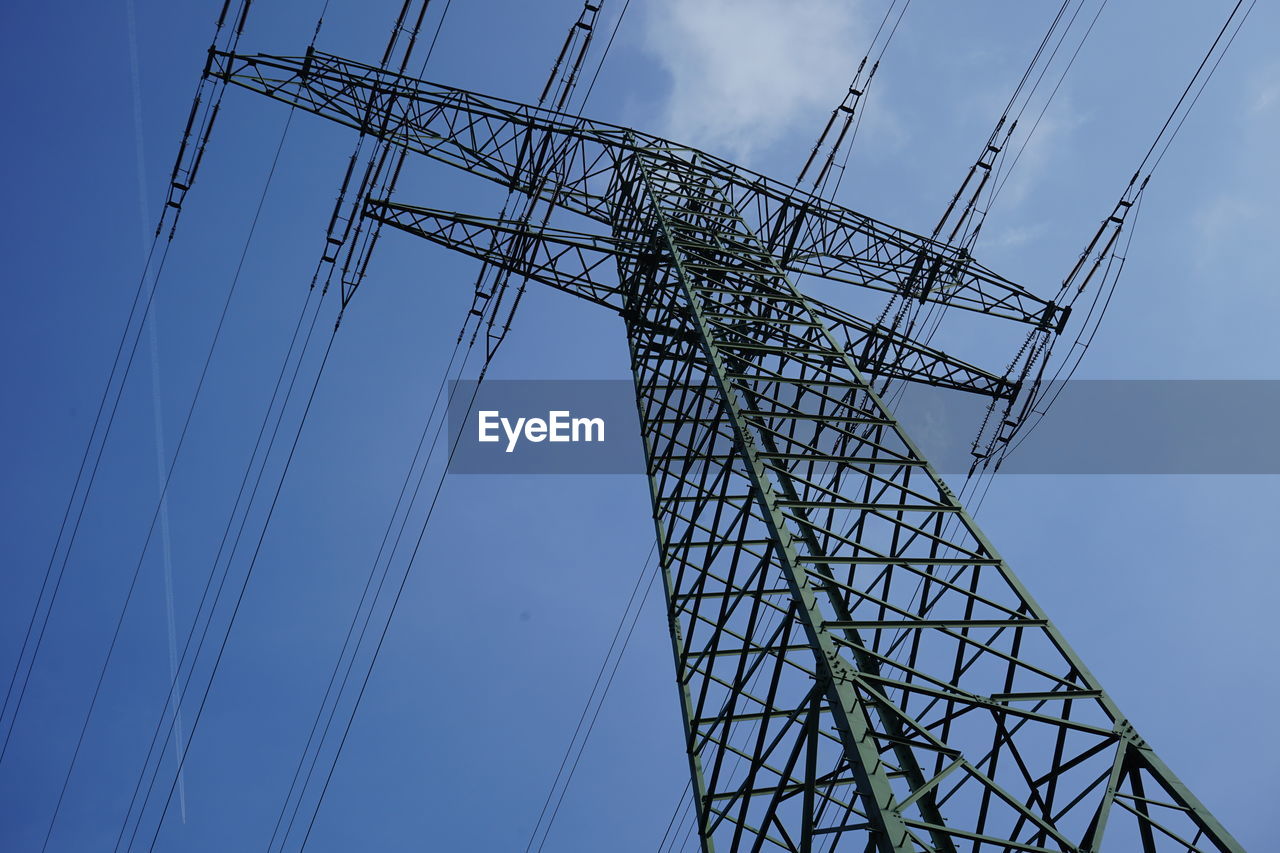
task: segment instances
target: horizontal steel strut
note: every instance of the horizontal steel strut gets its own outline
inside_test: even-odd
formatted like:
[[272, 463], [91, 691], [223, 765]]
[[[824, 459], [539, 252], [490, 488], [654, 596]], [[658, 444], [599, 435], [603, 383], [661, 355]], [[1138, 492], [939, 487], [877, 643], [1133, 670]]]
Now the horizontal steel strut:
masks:
[[[210, 58], [210, 75], [394, 143], [519, 191], [539, 192], [560, 207], [608, 226], [614, 220], [609, 187], [621, 162], [638, 153], [675, 163], [696, 161], [700, 170], [719, 175], [740, 211], [754, 217], [757, 233], [766, 234], [782, 250], [778, 260], [785, 272], [815, 276], [891, 293], [902, 292], [919, 299], [1048, 328], [1061, 319], [1058, 307], [989, 270], [954, 247], [902, 230], [724, 161], [671, 142], [623, 128], [417, 80], [312, 50], [300, 57], [215, 53]], [[530, 170], [531, 153], [548, 133], [570, 146], [562, 178], [551, 180]]]
[[[371, 200], [365, 204], [364, 215], [375, 220], [487, 262], [502, 265], [513, 255], [521, 260], [510, 271], [623, 313], [625, 305], [613, 266], [622, 255], [640, 260], [648, 248], [597, 235], [546, 228], [536, 229], [518, 221], [493, 219], [400, 204], [384, 200]], [[1017, 387], [1007, 380], [891, 330], [870, 323], [837, 308], [812, 299], [811, 303], [821, 320], [844, 341], [844, 348], [856, 359], [860, 368], [870, 374], [1007, 399], [1016, 394]], [[522, 251], [510, 253], [504, 239], [525, 241]], [[733, 319], [733, 315], [720, 315], [717, 320]], [[891, 360], [883, 356], [889, 351], [895, 355]]]

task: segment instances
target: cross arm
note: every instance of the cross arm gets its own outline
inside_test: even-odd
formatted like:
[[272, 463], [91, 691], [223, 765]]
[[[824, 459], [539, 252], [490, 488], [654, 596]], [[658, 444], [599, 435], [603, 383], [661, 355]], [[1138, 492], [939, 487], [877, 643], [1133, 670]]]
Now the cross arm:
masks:
[[[494, 265], [499, 268], [618, 311], [623, 311], [623, 297], [617, 282], [615, 256], [620, 253], [635, 254], [640, 248], [628, 241], [571, 231], [535, 226], [521, 220], [481, 217], [369, 198], [362, 213], [365, 217]], [[519, 244], [516, 251], [503, 252], [498, 248], [513, 241]]]
[[[751, 216], [788, 273], [814, 276], [986, 314], [1044, 328], [1061, 328], [1067, 311], [987, 269], [958, 248], [895, 227], [703, 152], [626, 128], [415, 79], [310, 49], [304, 56], [250, 55], [213, 51], [206, 73], [480, 176], [518, 192], [535, 195], [608, 226], [618, 217], [620, 177], [636, 156], [665, 158], [722, 185], [737, 209]], [[548, 147], [555, 151], [556, 175], [538, 173]]]
[[[780, 257], [782, 267], [792, 273], [813, 276], [988, 315], [1059, 332], [1068, 318], [1069, 311], [994, 273], [961, 250], [922, 238], [917, 242], [887, 240], [825, 209], [796, 215], [799, 221], [787, 227], [798, 232], [799, 238]], [[786, 217], [780, 213], [776, 218], [779, 222]]]
[[[620, 258], [638, 259], [650, 250], [632, 240], [549, 227], [536, 227], [518, 220], [483, 217], [398, 203], [386, 200], [370, 199], [362, 211], [366, 217], [622, 313], [626, 306], [615, 268]], [[911, 381], [1009, 400], [1018, 391], [1014, 383], [950, 355], [816, 300], [809, 300], [814, 311], [844, 345], [861, 370], [877, 376]], [[502, 252], [497, 247], [512, 240], [520, 241], [519, 252]], [[894, 357], [886, 360], [883, 354], [892, 353]]]
[[1018, 384], [895, 331], [873, 324], [838, 308], [810, 298], [809, 303], [812, 310], [828, 326], [861, 371], [887, 379], [898, 379], [982, 394], [997, 399], [1013, 399], [1018, 393]]
[[[264, 95], [502, 185], [516, 192], [541, 195], [560, 206], [605, 223], [609, 219], [607, 199], [601, 191], [613, 174], [614, 145], [621, 142], [626, 132], [527, 105], [479, 95], [459, 88], [434, 84], [310, 49], [303, 56], [251, 55], [212, 51], [207, 73], [230, 84]], [[538, 174], [539, 153], [549, 145], [555, 145], [561, 166], [554, 177]]]

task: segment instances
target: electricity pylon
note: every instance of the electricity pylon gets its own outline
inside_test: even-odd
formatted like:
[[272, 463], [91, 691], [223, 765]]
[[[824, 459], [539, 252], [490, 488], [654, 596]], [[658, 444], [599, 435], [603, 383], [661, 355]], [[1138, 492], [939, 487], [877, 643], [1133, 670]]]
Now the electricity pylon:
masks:
[[[634, 130], [467, 92], [310, 50], [294, 57], [213, 51], [206, 74], [350, 127], [396, 150], [422, 155], [495, 182], [525, 201], [520, 216], [488, 218], [370, 198], [360, 200], [361, 215], [484, 260], [489, 268], [561, 289], [617, 312], [625, 321], [644, 443], [699, 836], [704, 850], [1047, 851], [1241, 851], [1241, 847], [1138, 735], [897, 422], [877, 391], [886, 380], [919, 382], [1008, 400], [1018, 389], [998, 375], [808, 297], [792, 282], [811, 276], [995, 317], [1051, 335], [1061, 330], [1067, 311], [983, 267], [964, 250], [896, 228], [705, 153]], [[551, 228], [552, 212], [578, 215], [581, 230]], [[477, 288], [478, 315], [502, 294]], [[343, 280], [344, 308], [356, 288]]]

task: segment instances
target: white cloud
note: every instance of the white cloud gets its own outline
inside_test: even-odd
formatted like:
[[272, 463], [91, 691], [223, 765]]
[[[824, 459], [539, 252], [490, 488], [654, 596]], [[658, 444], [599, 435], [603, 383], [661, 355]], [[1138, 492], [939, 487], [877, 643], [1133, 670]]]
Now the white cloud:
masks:
[[[1212, 129], [1209, 145], [1217, 146], [1229, 139], [1230, 170], [1220, 170], [1218, 181], [1200, 191], [1204, 194], [1189, 200], [1193, 238], [1183, 247], [1199, 272], [1219, 277], [1231, 276], [1239, 282], [1262, 282], [1270, 297], [1273, 276], [1263, 259], [1268, 255], [1253, 250], [1268, 243], [1280, 212], [1280, 171], [1274, 156], [1274, 142], [1280, 125], [1280, 65], [1272, 61], [1249, 74], [1240, 96], [1243, 109], [1232, 110], [1230, 125]], [[1260, 264], [1257, 272], [1246, 271], [1244, 264]]]
[[[1086, 116], [1075, 109], [1066, 93], [1061, 91], [1037, 124], [1034, 112], [1024, 116], [1026, 131], [1022, 122], [1010, 143], [1009, 157], [1018, 156], [1016, 166], [1008, 175], [1007, 183], [1001, 189], [1000, 204], [1014, 209], [1027, 199], [1052, 166], [1069, 146], [1071, 134], [1086, 122]], [[1034, 126], [1034, 133], [1029, 139], [1023, 134], [1031, 131]], [[1028, 140], [1018, 155], [1022, 139]], [[1014, 161], [1008, 160], [1006, 167]]]
[[1272, 65], [1254, 77], [1251, 87], [1253, 91], [1252, 96], [1251, 112], [1255, 115], [1263, 114], [1273, 109], [1280, 101], [1280, 65]]
[[646, 45], [671, 77], [671, 91], [664, 110], [664, 133], [671, 138], [743, 159], [779, 140], [786, 133], [799, 127], [816, 135], [824, 119], [842, 95], [870, 38], [860, 14], [861, 4], [835, 0], [654, 0], [648, 11]]
[[1211, 268], [1220, 262], [1224, 255], [1229, 255], [1238, 250], [1240, 234], [1248, 232], [1263, 216], [1264, 211], [1254, 200], [1243, 196], [1223, 194], [1216, 197], [1203, 206], [1195, 215], [1194, 222], [1198, 243], [1194, 248], [1194, 259], [1201, 269]]
[[1048, 223], [1038, 222], [1031, 224], [1024, 224], [1007, 227], [993, 234], [986, 234], [978, 241], [984, 251], [1001, 251], [1018, 249], [1045, 236], [1049, 231]]
[[1253, 113], [1259, 113], [1266, 112], [1280, 101], [1280, 80], [1258, 93], [1253, 106]]

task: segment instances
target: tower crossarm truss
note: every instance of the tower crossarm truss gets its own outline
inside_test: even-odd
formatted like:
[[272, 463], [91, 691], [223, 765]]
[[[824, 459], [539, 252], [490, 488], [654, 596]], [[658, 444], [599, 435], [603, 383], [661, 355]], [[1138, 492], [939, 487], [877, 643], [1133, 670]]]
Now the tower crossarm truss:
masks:
[[[650, 251], [649, 246], [608, 236], [534, 226], [519, 220], [483, 217], [372, 199], [365, 204], [364, 216], [459, 252], [505, 268], [517, 274], [623, 313], [625, 306], [616, 271], [616, 261], [625, 257], [629, 263], [643, 264]], [[1018, 393], [1016, 384], [928, 345], [814, 299], [809, 304], [863, 371], [877, 377], [902, 380], [1008, 400]], [[883, 357], [892, 351], [894, 359]]]
[[[618, 165], [639, 153], [674, 163], [695, 163], [698, 170], [718, 177], [740, 211], [778, 252], [778, 262], [787, 273], [819, 277], [1047, 328], [1060, 326], [1066, 315], [1057, 305], [996, 274], [954, 247], [899, 229], [731, 163], [660, 138], [617, 126], [422, 81], [313, 50], [300, 57], [212, 52], [208, 73], [231, 84], [255, 91], [496, 182], [512, 190], [537, 194], [564, 208], [608, 226], [615, 218], [609, 200]], [[532, 168], [548, 134], [561, 146], [561, 167], [553, 178]]]
[[[794, 279], [814, 274], [1050, 329], [1060, 328], [1064, 311], [989, 271], [956, 248], [911, 234], [689, 148], [622, 128], [414, 80], [324, 54], [284, 57], [214, 52], [207, 73], [525, 193], [594, 222], [595, 234], [368, 201], [365, 215], [619, 311], [625, 323], [644, 443], [699, 836], [704, 850], [879, 851], [1238, 852], [1242, 849], [1136, 733], [896, 421], [868, 379], [876, 370], [978, 390], [997, 379], [910, 340], [884, 342], [884, 331], [805, 296]], [[551, 173], [532, 167], [548, 149], [556, 152]], [[890, 366], [861, 353], [896, 353]]]

